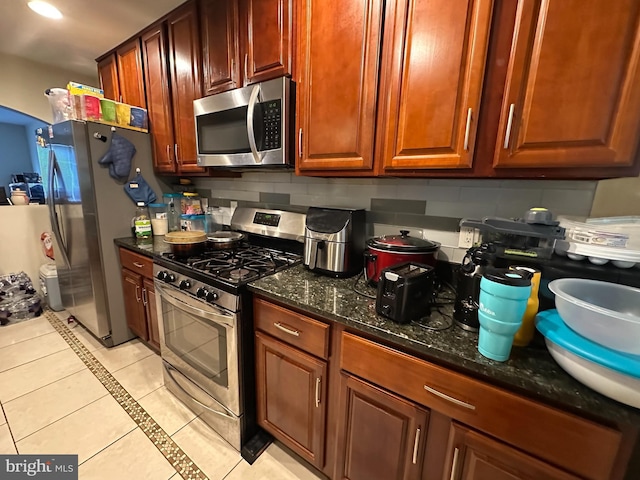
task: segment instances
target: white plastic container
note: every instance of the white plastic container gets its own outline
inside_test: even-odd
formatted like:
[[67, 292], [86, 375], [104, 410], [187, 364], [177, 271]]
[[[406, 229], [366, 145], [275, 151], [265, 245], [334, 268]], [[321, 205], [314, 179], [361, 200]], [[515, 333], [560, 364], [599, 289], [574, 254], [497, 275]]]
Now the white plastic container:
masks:
[[64, 309], [61, 298], [56, 266], [53, 264], [44, 264], [40, 267], [39, 274], [40, 284], [43, 295], [50, 309], [56, 311], [60, 311]]
[[636, 216], [614, 217], [599, 217], [589, 218], [583, 217], [559, 216], [558, 219], [560, 226], [566, 228], [565, 237], [566, 241], [594, 246], [620, 248], [636, 249], [640, 249], [640, 217]]
[[594, 280], [571, 278], [565, 278], [549, 282], [549, 289], [556, 295], [555, 300], [556, 307], [561, 318], [575, 332], [596, 343], [614, 350], [635, 355], [640, 355], [640, 289], [618, 284]]

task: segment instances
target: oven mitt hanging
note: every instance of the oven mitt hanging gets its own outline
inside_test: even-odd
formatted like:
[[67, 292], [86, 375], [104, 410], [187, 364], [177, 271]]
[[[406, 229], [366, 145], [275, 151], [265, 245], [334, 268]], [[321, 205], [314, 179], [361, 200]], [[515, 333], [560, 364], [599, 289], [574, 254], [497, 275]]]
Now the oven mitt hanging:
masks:
[[124, 186], [125, 191], [133, 201], [134, 203], [143, 202], [147, 205], [155, 202], [156, 196], [153, 190], [139, 172], [131, 181], [127, 182]]
[[111, 138], [111, 144], [108, 150], [97, 162], [103, 166], [109, 165], [109, 172], [110, 176], [120, 182], [124, 182], [128, 179], [130, 172], [133, 158], [136, 152], [136, 148], [129, 140], [114, 131]]

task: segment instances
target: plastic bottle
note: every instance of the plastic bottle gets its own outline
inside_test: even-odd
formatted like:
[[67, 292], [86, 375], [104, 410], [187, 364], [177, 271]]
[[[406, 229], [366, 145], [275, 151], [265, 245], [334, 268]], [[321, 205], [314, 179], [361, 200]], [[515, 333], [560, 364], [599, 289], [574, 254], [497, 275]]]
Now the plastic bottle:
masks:
[[514, 346], [527, 346], [531, 341], [534, 335], [535, 329], [535, 317], [539, 308], [539, 300], [538, 295], [541, 277], [541, 273], [539, 270], [525, 266], [512, 266], [511, 269], [516, 270], [522, 273], [526, 272], [531, 275], [531, 293], [527, 302], [527, 306], [522, 321], [522, 325], [516, 333], [513, 342]]
[[133, 220], [134, 228], [134, 232], [136, 239], [151, 239], [152, 234], [152, 230], [151, 221], [149, 215], [148, 210], [144, 202], [137, 202], [136, 214]]
[[176, 207], [173, 199], [170, 199], [169, 204], [167, 215], [168, 223], [168, 232], [180, 231], [180, 211], [176, 209]]

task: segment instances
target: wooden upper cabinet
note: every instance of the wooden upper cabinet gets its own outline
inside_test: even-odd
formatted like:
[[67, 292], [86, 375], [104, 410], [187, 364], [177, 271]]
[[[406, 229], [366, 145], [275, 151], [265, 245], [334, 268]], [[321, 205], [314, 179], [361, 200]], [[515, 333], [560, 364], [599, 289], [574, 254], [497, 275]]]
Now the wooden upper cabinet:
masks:
[[634, 0], [521, 0], [516, 15], [516, 23], [493, 163], [495, 167], [536, 167], [543, 168], [566, 167], [611, 167], [632, 165], [636, 157], [640, 124], [640, 3]]
[[208, 95], [221, 92], [241, 86], [238, 67], [239, 47], [237, 39], [238, 23], [238, 15], [237, 0], [203, 0], [201, 4], [201, 21], [203, 62], [204, 94]]
[[447, 456], [448, 460], [445, 478], [449, 478], [457, 480], [535, 480], [539, 479], [554, 480], [576, 480], [580, 478], [534, 458], [513, 448], [460, 425], [454, 423], [451, 428]]
[[373, 172], [373, 159], [376, 105], [378, 86], [378, 68], [381, 50], [382, 25], [384, 2], [380, 0], [303, 0], [299, 16], [299, 46], [297, 63], [300, 79], [297, 87], [298, 103], [297, 121], [298, 145], [296, 168], [298, 172], [312, 170], [349, 170], [364, 173]]
[[116, 50], [117, 68], [119, 80], [119, 92], [122, 102], [144, 108], [146, 107], [142, 61], [140, 39], [135, 37], [135, 39], [121, 46]]
[[240, 0], [240, 35], [243, 57], [243, 71], [244, 85], [250, 84], [275, 78], [286, 75], [292, 75], [292, 53], [293, 29], [292, 14], [293, 0]]
[[100, 84], [106, 98], [118, 101], [120, 96], [116, 58], [115, 54], [111, 54], [98, 62], [98, 73]]
[[153, 148], [154, 167], [157, 173], [173, 173], [177, 171], [177, 165], [175, 159], [175, 144], [172, 121], [171, 104], [171, 98], [169, 88], [169, 80], [166, 62], [166, 54], [167, 44], [164, 24], [159, 24], [142, 34], [142, 49], [145, 71], [145, 79], [148, 108], [149, 126]]
[[200, 44], [198, 18], [195, 2], [191, 2], [172, 14], [167, 22], [169, 46], [168, 51], [168, 59], [170, 78], [174, 136], [175, 140], [174, 153], [180, 172], [202, 172], [206, 169], [197, 166], [197, 158], [193, 101], [202, 97], [202, 86], [200, 64]]
[[493, 0], [439, 0], [423, 1], [397, 0], [392, 28], [387, 28], [386, 48], [382, 72], [382, 85], [384, 94], [379, 97], [384, 109], [380, 117], [380, 131], [384, 138], [380, 172], [407, 169], [452, 168], [467, 168], [472, 164], [491, 19]]

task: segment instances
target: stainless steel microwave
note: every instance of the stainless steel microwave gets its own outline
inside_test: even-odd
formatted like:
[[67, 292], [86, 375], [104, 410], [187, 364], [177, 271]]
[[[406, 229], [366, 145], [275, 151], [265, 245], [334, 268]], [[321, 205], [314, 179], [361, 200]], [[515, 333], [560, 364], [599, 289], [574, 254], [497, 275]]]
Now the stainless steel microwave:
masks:
[[290, 78], [283, 77], [217, 94], [194, 101], [197, 150], [197, 162], [200, 167], [264, 167], [291, 166], [290, 157], [291, 130], [293, 127], [294, 85]]

